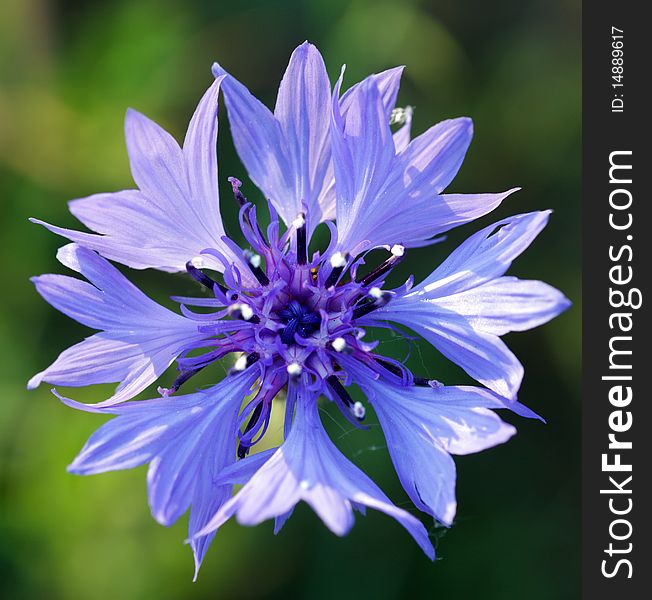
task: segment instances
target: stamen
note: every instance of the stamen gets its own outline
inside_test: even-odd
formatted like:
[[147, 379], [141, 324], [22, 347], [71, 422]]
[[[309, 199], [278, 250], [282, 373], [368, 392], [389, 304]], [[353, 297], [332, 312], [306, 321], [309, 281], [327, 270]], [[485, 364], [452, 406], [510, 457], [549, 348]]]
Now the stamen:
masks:
[[266, 286], [271, 282], [261, 267], [261, 257], [253, 252], [249, 250], [243, 252], [249, 268], [251, 271], [262, 286]]
[[336, 252], [330, 259], [330, 263], [333, 268], [343, 268], [346, 264], [349, 256], [340, 252]]
[[238, 444], [237, 454], [239, 459], [244, 459], [248, 454], [250, 450], [250, 446], [245, 446], [241, 443]]
[[292, 225], [296, 227], [297, 241], [297, 261], [299, 265], [305, 265], [307, 261], [307, 236], [305, 214], [300, 212]]
[[295, 340], [294, 336], [297, 330], [299, 324], [298, 319], [290, 319], [287, 323], [285, 328], [281, 332], [281, 340], [284, 344], [288, 345], [292, 344]]
[[363, 420], [365, 416], [366, 412], [366, 410], [364, 406], [361, 402], [357, 401], [358, 402], [355, 402], [352, 408], [352, 412], [355, 417], [359, 420]]
[[[406, 368], [404, 372], [398, 365], [379, 357], [375, 357], [374, 360], [384, 368], [394, 375], [402, 379], [410, 372]], [[421, 377], [414, 376], [412, 379], [413, 384], [420, 387], [430, 387], [434, 388], [441, 387], [441, 383], [435, 380]]]
[[325, 282], [323, 287], [330, 288], [336, 284], [348, 261], [349, 255], [337, 252], [330, 258], [330, 263], [332, 268], [331, 272]]
[[319, 328], [320, 321], [320, 317], [309, 308], [303, 305], [298, 301], [293, 298], [286, 307], [278, 311], [278, 314], [286, 326], [281, 332], [281, 339], [284, 344], [291, 345], [295, 340], [295, 334], [299, 334], [301, 337], [306, 338]]
[[394, 375], [402, 379], [404, 378], [405, 374], [399, 366], [387, 360], [377, 357], [375, 357], [375, 361], [388, 371]]
[[244, 370], [252, 365], [259, 360], [260, 356], [258, 352], [253, 352], [248, 355], [241, 355], [236, 361], [231, 371], [234, 372], [240, 372]]
[[[247, 199], [240, 190], [242, 183], [241, 181], [234, 177], [228, 177], [228, 181], [231, 183], [234, 197], [242, 210], [248, 203]], [[268, 243], [258, 224], [256, 222], [256, 230], [254, 230], [249, 213], [251, 206], [243, 211], [241, 217], [246, 224], [254, 233], [257, 232], [259, 237], [267, 247]]]
[[296, 377], [300, 375], [302, 371], [302, 367], [299, 363], [295, 362], [291, 362], [293, 363], [288, 364], [286, 369], [288, 374], [292, 377]]
[[172, 386], [169, 388], [158, 387], [157, 390], [162, 396], [167, 397], [172, 395], [178, 391], [181, 386], [208, 365], [210, 363], [206, 363], [196, 368], [188, 370], [184, 372], [177, 376], [173, 382]]
[[337, 337], [331, 342], [331, 346], [336, 352], [340, 352], [344, 351], [347, 346], [346, 341], [341, 337]]
[[409, 106], [405, 107], [397, 107], [393, 109], [391, 113], [389, 122], [390, 126], [405, 123], [409, 113], [412, 111], [412, 107]]
[[331, 375], [327, 377], [326, 382], [330, 387], [337, 395], [348, 408], [352, 407], [354, 403], [348, 392], [344, 387], [336, 375]]
[[245, 250], [245, 256], [251, 265], [256, 268], [260, 268], [262, 260], [261, 256], [257, 254], [250, 250]]
[[197, 259], [201, 260], [201, 257], [196, 257], [186, 263], [186, 270], [190, 276], [212, 292], [215, 286], [224, 294], [228, 293], [228, 288], [215, 281], [205, 274], [194, 264]]
[[244, 371], [246, 367], [247, 360], [247, 356], [245, 355], [241, 355], [236, 361], [233, 367], [233, 371], [239, 372], [240, 371]]
[[305, 214], [303, 213], [299, 213], [296, 219], [292, 222], [292, 226], [296, 229], [298, 229], [304, 227], [306, 222], [305, 219]]
[[[374, 300], [365, 302], [357, 307], [353, 310], [353, 319], [357, 319], [373, 311], [386, 305], [390, 300], [393, 295], [389, 292], [383, 292], [377, 288], [373, 288], [370, 291], [370, 296], [374, 298]], [[372, 290], [377, 290], [381, 294], [371, 293]]]
[[228, 308], [228, 315], [233, 318], [241, 319], [248, 322], [255, 323], [259, 323], [260, 321], [259, 317], [255, 315], [252, 308], [248, 304], [240, 303], [233, 303]]
[[[262, 399], [255, 407], [244, 431], [241, 437], [245, 437], [253, 428], [258, 422], [262, 413], [264, 402]], [[239, 460], [245, 458], [249, 452], [251, 445], [248, 443], [244, 443], [241, 441], [238, 446], [237, 452]]]
[[436, 380], [419, 377], [414, 377], [414, 385], [422, 387], [430, 387], [436, 389], [442, 387], [443, 385], [442, 383]]
[[189, 261], [192, 265], [198, 269], [206, 268], [206, 264], [204, 258], [200, 256], [195, 256]]
[[365, 413], [364, 406], [359, 402], [354, 402], [353, 400], [336, 375], [331, 375], [325, 380], [331, 389], [339, 398], [346, 407], [357, 420], [360, 421], [364, 419]]
[[402, 261], [405, 256], [405, 247], [396, 243], [390, 250], [392, 256], [386, 260], [380, 265], [360, 280], [360, 283], [365, 286], [369, 285], [384, 275]]
[[242, 183], [241, 181], [234, 177], [228, 177], [229, 184], [231, 182], [234, 198], [242, 208], [247, 202], [247, 200], [244, 196], [240, 190]]

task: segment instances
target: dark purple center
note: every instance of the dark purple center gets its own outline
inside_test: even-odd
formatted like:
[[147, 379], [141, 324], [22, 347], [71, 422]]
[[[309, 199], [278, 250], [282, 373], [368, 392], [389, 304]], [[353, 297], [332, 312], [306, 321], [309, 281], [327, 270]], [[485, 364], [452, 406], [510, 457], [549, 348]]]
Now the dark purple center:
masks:
[[296, 300], [292, 299], [286, 307], [278, 311], [278, 315], [285, 326], [281, 333], [281, 339], [284, 344], [289, 345], [294, 343], [296, 334], [304, 338], [308, 337], [318, 329], [321, 320], [319, 315], [313, 312], [310, 308]]

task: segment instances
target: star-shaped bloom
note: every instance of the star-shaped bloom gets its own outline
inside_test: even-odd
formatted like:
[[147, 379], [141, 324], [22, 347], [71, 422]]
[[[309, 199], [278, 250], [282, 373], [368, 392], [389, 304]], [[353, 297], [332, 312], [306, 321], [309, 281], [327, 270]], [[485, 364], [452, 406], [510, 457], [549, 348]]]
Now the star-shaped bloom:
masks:
[[[232, 516], [248, 526], [273, 518], [278, 531], [301, 500], [307, 502], [336, 535], [350, 531], [355, 510], [377, 509], [397, 520], [431, 559], [435, 553], [424, 526], [415, 516], [395, 506], [375, 484], [337, 449], [323, 428], [317, 411], [320, 397], [333, 404], [350, 423], [365, 430], [367, 402], [374, 408], [400, 481], [415, 505], [448, 527], [456, 514], [454, 455], [477, 452], [507, 441], [516, 431], [497, 416], [495, 409], [506, 409], [528, 418], [538, 417], [516, 400], [524, 369], [499, 336], [541, 325], [569, 307], [562, 293], [543, 283], [504, 275], [514, 258], [524, 251], [547, 223], [548, 211], [506, 218], [470, 237], [419, 285], [386, 286], [393, 269], [415, 247], [437, 242], [439, 234], [489, 213], [513, 190], [495, 194], [463, 194], [447, 192], [471, 141], [472, 123], [466, 118], [443, 121], [411, 140], [411, 109], [395, 109], [402, 67], [375, 74], [341, 94], [342, 76], [332, 90], [320, 52], [307, 42], [294, 50], [272, 113], [219, 65], [213, 67], [216, 78], [197, 106], [182, 146], [155, 123], [131, 109], [126, 116], [127, 148], [136, 189], [93, 196], [71, 202], [71, 212], [92, 231], [83, 232], [42, 224], [73, 242], [59, 251], [59, 261], [88, 280], [49, 274], [34, 279], [38, 291], [51, 305], [98, 332], [66, 351], [28, 384], [33, 388], [43, 381], [64, 387], [119, 382], [115, 395], [92, 407], [59, 395], [65, 403], [77, 409], [115, 416], [92, 436], [70, 467], [72, 473], [90, 474], [148, 464], [148, 493], [153, 516], [167, 526], [190, 509], [189, 536], [197, 571], [217, 528]], [[217, 101], [223, 90], [235, 146], [250, 177], [269, 201], [269, 225], [263, 227], [256, 207], [245, 198], [240, 180], [230, 177], [246, 248], [226, 236], [219, 211], [217, 156]], [[484, 387], [441, 385], [436, 372], [415, 374], [403, 363], [377, 353], [377, 344], [365, 337], [366, 328], [405, 326], [428, 341]], [[136, 269], [184, 270], [209, 293], [199, 297], [175, 297], [180, 313], [153, 302], [107, 261], [112, 260]], [[275, 449], [255, 453], [270, 424], [272, 401], [285, 398], [284, 442]], [[221, 381], [200, 391], [178, 394], [194, 375], [231, 355], [231, 369]], [[309, 252], [313, 231], [324, 221], [332, 234], [328, 247]], [[369, 250], [384, 249], [387, 257], [375, 266], [364, 264]], [[160, 398], [132, 400], [156, 380]], [[168, 366], [176, 360], [179, 373], [172, 382], [161, 381]], [[393, 133], [390, 124], [398, 118], [404, 125]]]

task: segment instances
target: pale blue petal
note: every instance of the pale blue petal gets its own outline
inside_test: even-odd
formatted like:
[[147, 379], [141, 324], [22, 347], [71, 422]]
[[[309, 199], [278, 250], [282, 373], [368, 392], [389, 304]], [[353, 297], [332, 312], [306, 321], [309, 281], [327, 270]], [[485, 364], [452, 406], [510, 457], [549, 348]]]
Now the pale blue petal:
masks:
[[570, 302], [560, 291], [541, 281], [521, 280], [514, 277], [499, 277], [499, 278], [463, 292], [437, 299], [437, 304], [443, 309], [453, 311], [464, 316], [473, 328], [492, 334], [500, 336], [512, 331], [525, 331], [543, 324], [560, 314], [570, 306]]
[[[132, 174], [139, 189], [91, 196], [70, 202], [70, 211], [96, 234], [80, 232], [55, 226], [36, 220], [54, 232], [97, 251], [108, 258], [139, 269], [152, 267], [170, 271], [185, 270], [186, 262], [196, 257], [206, 248], [217, 249], [235, 262], [241, 261], [222, 240], [225, 234], [219, 211], [216, 147], [217, 135], [217, 101], [221, 80], [217, 79], [211, 86], [201, 100], [190, 122], [183, 150], [168, 133], [142, 114], [130, 109], [125, 119], [125, 133]], [[225, 267], [220, 261], [206, 257], [206, 266], [222, 272]]]
[[472, 122], [464, 117], [439, 123], [409, 143], [409, 115], [406, 129], [392, 136], [387, 113], [378, 89], [371, 77], [358, 85], [348, 99], [346, 113], [338, 99], [342, 76], [335, 87], [331, 110], [331, 132], [337, 197], [338, 251], [356, 254], [371, 248], [388, 245], [421, 246], [438, 234], [490, 212], [513, 190], [500, 194], [465, 195], [461, 194], [440, 195], [459, 170], [472, 136]]
[[356, 94], [367, 85], [370, 83], [377, 87], [386, 117], [388, 122], [395, 106], [400, 86], [401, 79], [404, 68], [403, 66], [398, 66], [379, 73], [370, 75], [359, 83], [354, 85], [343, 94], [340, 100], [341, 112], [345, 116], [354, 101]]
[[315, 225], [323, 220], [320, 200], [331, 158], [328, 118], [331, 88], [323, 59], [314, 45], [305, 42], [294, 51], [279, 88], [274, 114], [280, 125], [284, 136], [287, 155], [292, 168], [294, 191], [284, 204], [287, 211], [285, 217], [294, 219], [302, 211], [302, 204], [307, 205], [309, 218]]
[[446, 525], [451, 525], [456, 511], [455, 488], [456, 477], [455, 466], [450, 454], [467, 454], [484, 450], [507, 441], [516, 431], [512, 426], [502, 421], [490, 408], [510, 408], [512, 404], [485, 389], [470, 387], [438, 387], [404, 386], [374, 379], [371, 371], [353, 360], [344, 358], [345, 366], [356, 382], [368, 396], [380, 421], [394, 465], [404, 488], [416, 506], [432, 515]]
[[[83, 475], [130, 468], [149, 462], [148, 481], [149, 500], [153, 516], [164, 525], [173, 524], [190, 506], [189, 536], [193, 537], [231, 495], [232, 485], [218, 480], [219, 473], [235, 461], [237, 417], [243, 398], [247, 396], [260, 373], [259, 369], [251, 368], [238, 375], [229, 377], [209, 390], [168, 398], [131, 402], [101, 410], [95, 407], [80, 404], [66, 398], [61, 398], [67, 405], [89, 412], [103, 412], [117, 415], [94, 433], [69, 468], [70, 472]], [[196, 566], [195, 578], [213, 535], [191, 540]]]
[[385, 309], [376, 311], [364, 320], [370, 324], [383, 319], [402, 324], [410, 328], [438, 349], [441, 353], [463, 369], [472, 377], [500, 395], [512, 399], [516, 398], [523, 376], [523, 366], [498, 336], [474, 329], [464, 317], [448, 310], [442, 309], [437, 303], [418, 296], [409, 295], [391, 302]]
[[254, 97], [247, 88], [230, 75], [219, 64], [213, 64], [213, 74], [217, 77], [227, 75], [223, 82], [223, 91], [234, 143], [239, 156], [246, 168], [250, 178], [271, 202], [286, 223], [291, 223], [297, 216], [297, 199], [294, 195], [295, 189], [295, 180], [290, 157], [287, 150], [281, 125], [269, 109]]
[[501, 202], [516, 190], [511, 190], [497, 194], [444, 194], [436, 197], [429, 193], [422, 195], [415, 191], [403, 204], [409, 206], [409, 210], [402, 210], [396, 206], [394, 212], [379, 218], [377, 213], [371, 214], [367, 222], [376, 221], [365, 235], [368, 240], [376, 240], [375, 246], [382, 240], [384, 245], [400, 244], [404, 246], [419, 246], [427, 244], [428, 240], [457, 226], [467, 223], [480, 217], [495, 209]]
[[92, 251], [74, 244], [59, 249], [58, 258], [63, 264], [85, 276], [90, 283], [62, 275], [46, 275], [32, 279], [39, 293], [54, 307], [85, 325], [102, 331], [64, 351], [51, 366], [34, 376], [27, 385], [31, 389], [46, 381], [53, 384], [77, 387], [99, 383], [120, 382], [115, 394], [98, 406], [106, 406], [132, 398], [160, 376], [189, 343], [207, 336], [198, 332], [196, 323], [157, 304], [127, 280], [116, 268]]
[[383, 209], [377, 205], [377, 200], [395, 160], [394, 146], [388, 120], [376, 85], [370, 80], [363, 82], [353, 98], [345, 118], [341, 113], [338, 98], [342, 77], [335, 87], [332, 105], [331, 130], [334, 171], [336, 180], [338, 239], [338, 248], [355, 254], [378, 243], [375, 239], [369, 239], [368, 233], [373, 230], [379, 220], [378, 216]]
[[560, 292], [540, 282], [522, 282], [514, 278], [500, 278], [518, 255], [525, 250], [546, 224], [550, 212], [544, 211], [511, 217], [489, 226], [466, 240], [427, 278], [408, 293], [394, 298], [385, 306], [364, 317], [363, 321], [370, 324], [391, 321], [405, 325], [423, 337], [475, 379], [504, 397], [515, 399], [523, 376], [523, 367], [498, 336], [511, 331], [520, 331], [542, 324], [567, 308], [570, 304]]
[[202, 97], [190, 121], [183, 144], [183, 152], [191, 201], [187, 205], [196, 218], [196, 228], [205, 228], [207, 236], [212, 237], [225, 235], [220, 213], [219, 206], [217, 151], [218, 123], [218, 99], [222, 78], [217, 78]]
[[283, 517], [301, 500], [307, 502], [331, 530], [338, 535], [346, 535], [353, 523], [353, 503], [366, 506], [382, 511], [398, 520], [411, 534], [429, 557], [434, 558], [434, 551], [423, 526], [415, 517], [393, 505], [374, 483], [361, 471], [346, 459], [329, 439], [320, 422], [314, 393], [309, 393], [304, 390], [299, 392], [295, 421], [290, 434], [285, 442], [253, 476], [234, 497], [225, 504], [198, 535], [209, 534], [235, 514], [241, 524], [254, 525], [271, 518]]
[[433, 195], [441, 193], [455, 177], [463, 161], [473, 136], [473, 124], [470, 118], [464, 117], [442, 121], [433, 126], [425, 132], [413, 139], [399, 155], [396, 172], [387, 187], [386, 194], [390, 196], [401, 193], [404, 187], [414, 190], [427, 190]]
[[[377, 74], [373, 74], [366, 78], [374, 82], [378, 87], [381, 98], [389, 119], [389, 116], [393, 110], [398, 92], [403, 67], [396, 67]], [[336, 219], [336, 203], [335, 182], [332, 161], [330, 162], [324, 178], [325, 183], [318, 202], [320, 208], [322, 221]], [[351, 103], [353, 93], [361, 84], [356, 84], [343, 95], [340, 103], [342, 114], [346, 114]], [[324, 120], [328, 123], [328, 115]], [[405, 131], [401, 134], [405, 137]], [[327, 115], [330, 109], [329, 104]]]
[[470, 289], [504, 274], [511, 264], [533, 241], [546, 225], [551, 211], [541, 211], [509, 217], [487, 227], [470, 237], [448, 256], [432, 274], [419, 284], [415, 290], [422, 290], [436, 298]]

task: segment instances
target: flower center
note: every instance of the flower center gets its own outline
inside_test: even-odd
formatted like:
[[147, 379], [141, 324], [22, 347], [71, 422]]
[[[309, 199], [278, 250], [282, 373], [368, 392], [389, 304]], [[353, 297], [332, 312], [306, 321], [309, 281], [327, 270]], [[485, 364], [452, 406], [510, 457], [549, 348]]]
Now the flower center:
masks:
[[[161, 394], [170, 395], [203, 368], [231, 353], [240, 354], [231, 370], [238, 373], [257, 363], [262, 373], [258, 389], [238, 418], [239, 443], [238, 455], [241, 459], [265, 434], [269, 423], [273, 398], [293, 379], [318, 388], [339, 407], [346, 419], [359, 428], [365, 417], [365, 407], [349, 395], [345, 365], [348, 359], [362, 362], [379, 376], [415, 385], [431, 385], [429, 380], [414, 377], [407, 368], [392, 359], [375, 354], [376, 343], [363, 341], [365, 333], [357, 320], [389, 303], [399, 290], [383, 291], [384, 279], [404, 257], [405, 248], [397, 244], [388, 249], [390, 254], [384, 261], [365, 275], [358, 275], [358, 268], [365, 260], [336, 250], [337, 232], [333, 225], [331, 243], [325, 251], [308, 255], [308, 212], [301, 212], [282, 235], [278, 219], [270, 205], [270, 224], [264, 234], [257, 220], [255, 207], [249, 203], [239, 190], [240, 182], [231, 177], [235, 197], [240, 205], [240, 226], [252, 249], [243, 251], [233, 245], [233, 252], [240, 260], [230, 260], [215, 250], [207, 249], [204, 253], [214, 255], [224, 266], [223, 283], [217, 282], [200, 270], [201, 261], [187, 263], [187, 273], [212, 292], [215, 300], [199, 302], [197, 306], [214, 307], [217, 312], [202, 315], [184, 309], [184, 314], [199, 321], [199, 330], [209, 338], [187, 349], [177, 360], [180, 372], [170, 389], [160, 388]], [[286, 412], [286, 426], [293, 413], [291, 406]], [[190, 356], [192, 349], [203, 350], [199, 356]], [[409, 290], [410, 280], [404, 287]]]
[[281, 332], [281, 339], [284, 344], [289, 345], [294, 343], [296, 334], [306, 338], [319, 329], [319, 325], [321, 320], [319, 315], [315, 313], [308, 307], [293, 298], [286, 307], [278, 311], [278, 315], [285, 327]]

